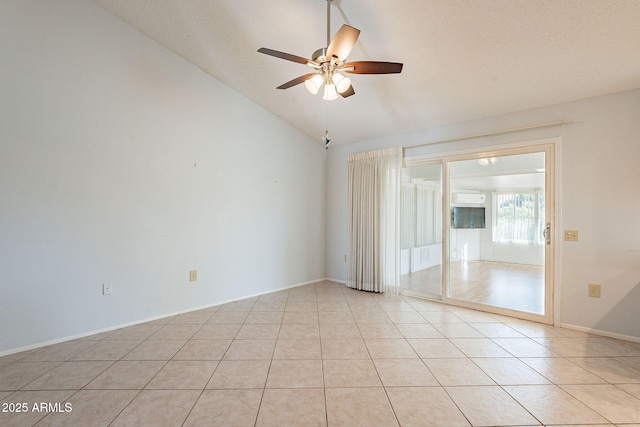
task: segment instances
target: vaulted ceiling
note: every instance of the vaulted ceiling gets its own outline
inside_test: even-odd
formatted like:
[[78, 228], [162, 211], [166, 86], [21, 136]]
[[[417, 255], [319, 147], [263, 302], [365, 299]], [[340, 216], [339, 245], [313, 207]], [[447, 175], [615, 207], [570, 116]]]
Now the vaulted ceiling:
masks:
[[319, 142], [327, 127], [336, 145], [389, 134], [397, 134], [632, 89], [640, 88], [640, 0], [332, 0], [331, 36], [345, 23], [362, 30], [359, 39], [348, 59], [402, 62], [405, 67], [400, 75], [351, 75], [356, 95], [327, 102], [310, 94], [302, 84], [286, 90], [276, 90], [277, 86], [311, 70], [306, 66], [257, 53], [258, 48], [265, 47], [307, 57], [326, 44], [326, 0], [93, 0], [98, 4], [184, 58]]

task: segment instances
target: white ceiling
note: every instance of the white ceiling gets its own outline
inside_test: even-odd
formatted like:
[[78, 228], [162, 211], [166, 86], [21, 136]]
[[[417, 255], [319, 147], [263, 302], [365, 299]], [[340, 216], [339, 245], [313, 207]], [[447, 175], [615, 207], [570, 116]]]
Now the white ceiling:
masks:
[[311, 70], [306, 66], [257, 53], [258, 48], [265, 47], [307, 57], [326, 44], [326, 0], [93, 0], [98, 4], [319, 142], [327, 126], [334, 144], [347, 143], [387, 134], [402, 133], [627, 90], [640, 88], [640, 0], [332, 0], [331, 36], [344, 22], [361, 30], [360, 38], [348, 59], [404, 62], [401, 75], [353, 75], [351, 79], [357, 95], [325, 103], [319, 95], [313, 96], [301, 85], [285, 90], [275, 90], [281, 84]]

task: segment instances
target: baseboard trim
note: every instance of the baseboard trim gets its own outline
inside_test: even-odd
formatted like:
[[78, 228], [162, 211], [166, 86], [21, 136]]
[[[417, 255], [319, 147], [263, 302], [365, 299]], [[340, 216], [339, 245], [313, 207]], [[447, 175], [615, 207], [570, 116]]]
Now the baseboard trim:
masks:
[[560, 322], [560, 326], [564, 328], [593, 334], [602, 336], [624, 340], [634, 342], [640, 343], [640, 337], [622, 334], [591, 328]]
[[312, 284], [327, 281], [336, 281], [331, 279], [323, 278], [295, 284], [241, 297], [225, 300], [211, 304], [185, 309], [135, 321], [116, 325], [96, 330], [85, 332], [78, 334], [41, 342], [7, 350], [0, 351], [0, 357], [61, 343], [119, 329], [144, 323], [160, 319], [218, 306], [229, 303], [255, 297]]

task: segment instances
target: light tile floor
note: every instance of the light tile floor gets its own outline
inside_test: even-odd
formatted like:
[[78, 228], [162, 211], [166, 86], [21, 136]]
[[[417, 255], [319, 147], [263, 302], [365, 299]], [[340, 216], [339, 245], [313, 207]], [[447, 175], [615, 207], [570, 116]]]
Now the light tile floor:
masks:
[[325, 426], [522, 426], [541, 425], [640, 426], [640, 344], [632, 343], [411, 298], [354, 291], [336, 283], [322, 282], [167, 318], [0, 358], [0, 426]]

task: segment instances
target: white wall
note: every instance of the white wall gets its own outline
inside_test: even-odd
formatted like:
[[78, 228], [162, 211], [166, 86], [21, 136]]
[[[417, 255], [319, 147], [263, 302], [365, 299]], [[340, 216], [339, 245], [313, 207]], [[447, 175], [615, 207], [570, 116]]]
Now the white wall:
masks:
[[545, 258], [545, 244], [524, 244], [510, 243], [494, 242], [490, 239], [483, 238], [481, 242], [481, 260], [486, 261], [503, 262], [508, 263], [543, 266]]
[[482, 229], [452, 229], [450, 235], [450, 257], [451, 261], [476, 261], [481, 260], [480, 244], [481, 240]]
[[[0, 264], [0, 353], [36, 344], [321, 279], [325, 277], [325, 184], [326, 154], [322, 146], [87, 0], [4, 0], [0, 5]], [[113, 282], [113, 295], [101, 296], [101, 285]], [[188, 270], [198, 269], [198, 282], [189, 285]]]
[[[409, 150], [409, 154], [448, 152], [561, 136], [561, 156], [558, 163], [561, 223], [556, 226], [556, 239], [563, 229], [578, 229], [580, 242], [564, 242], [556, 240], [558, 252], [557, 267], [560, 280], [555, 287], [560, 293], [560, 315], [555, 322], [640, 339], [640, 175], [638, 163], [640, 156], [640, 90], [631, 91], [448, 126], [400, 135], [392, 135], [342, 146], [331, 147], [328, 159], [327, 276], [340, 280], [345, 280], [346, 270], [343, 258], [346, 248], [345, 194], [346, 190], [346, 154], [393, 146], [417, 144], [442, 139], [564, 120], [574, 120], [573, 124], [561, 127], [540, 129], [488, 138], [433, 145], [420, 150]], [[587, 283], [602, 283], [602, 299], [587, 298]]]

